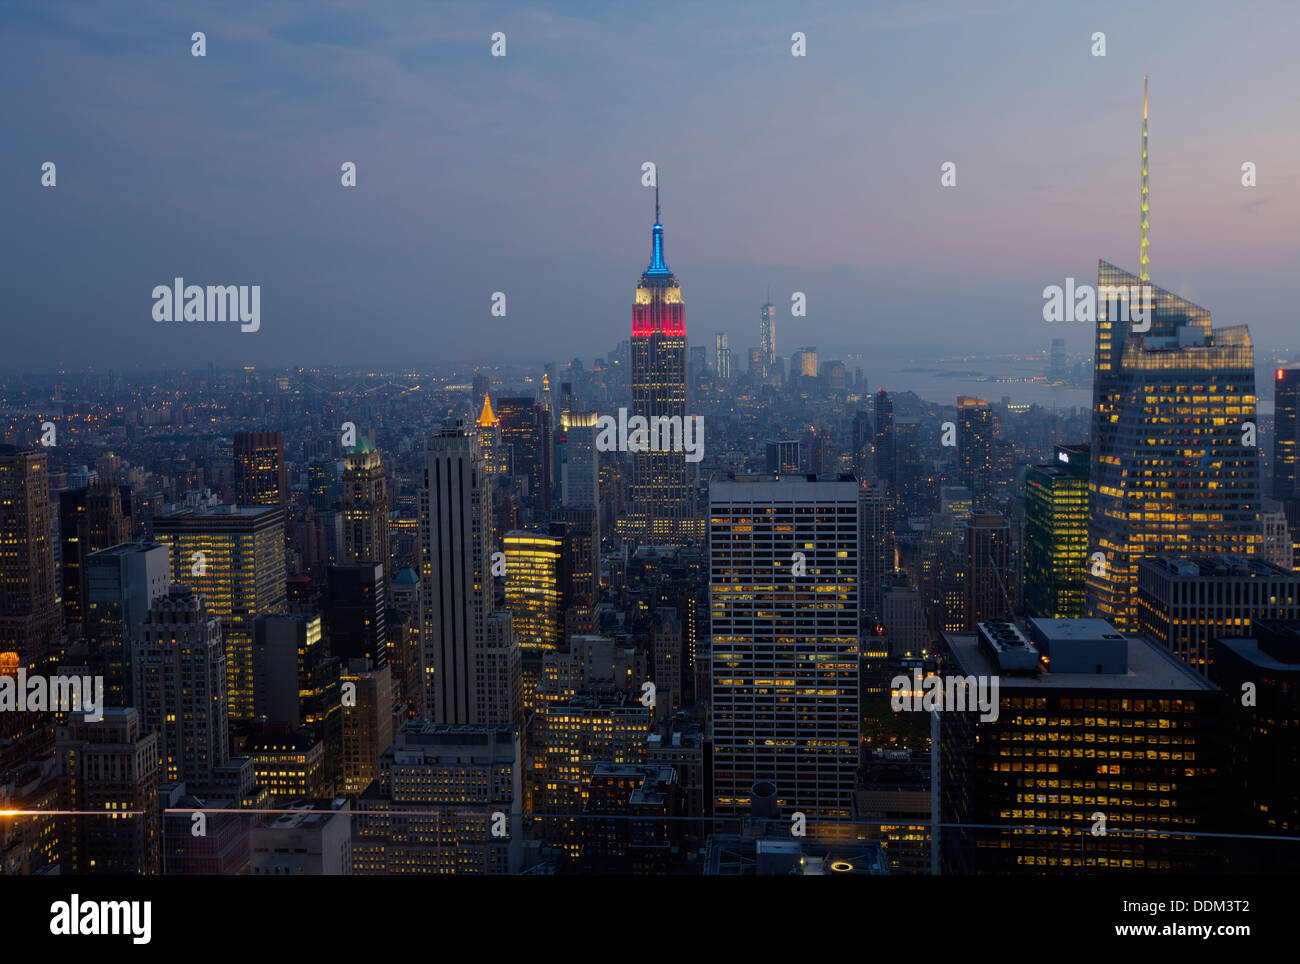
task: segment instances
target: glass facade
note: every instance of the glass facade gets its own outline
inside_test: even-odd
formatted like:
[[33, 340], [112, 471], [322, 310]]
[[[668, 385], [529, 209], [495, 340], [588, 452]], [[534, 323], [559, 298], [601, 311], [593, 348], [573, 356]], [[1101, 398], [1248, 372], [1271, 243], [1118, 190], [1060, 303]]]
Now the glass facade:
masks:
[[[1099, 266], [1090, 504], [1087, 611], [1124, 631], [1135, 627], [1138, 560], [1158, 554], [1252, 554], [1262, 549], [1258, 448], [1247, 444], [1246, 425], [1257, 422], [1252, 342], [1245, 326], [1211, 330], [1209, 312], [1157, 287], [1140, 288], [1138, 278], [1103, 261]], [[1136, 290], [1150, 292], [1144, 318], [1129, 310], [1136, 299], [1107, 297], [1110, 292]]]

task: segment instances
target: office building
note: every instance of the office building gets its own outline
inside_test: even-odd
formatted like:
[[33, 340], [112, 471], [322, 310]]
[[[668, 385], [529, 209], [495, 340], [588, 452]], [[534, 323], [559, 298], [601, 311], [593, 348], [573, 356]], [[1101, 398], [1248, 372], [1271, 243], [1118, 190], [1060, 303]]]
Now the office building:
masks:
[[520, 744], [517, 730], [487, 726], [433, 724], [428, 721], [407, 721], [381, 759], [379, 779], [356, 801], [353, 837], [354, 874], [513, 874], [522, 869], [523, 847]]
[[62, 789], [62, 809], [69, 812], [60, 835], [62, 873], [72, 875], [147, 875], [160, 873], [161, 832], [158, 803], [161, 768], [160, 737], [143, 726], [137, 710], [130, 708], [107, 708], [98, 722], [89, 722], [83, 712], [70, 714], [66, 723], [59, 726], [57, 748]]
[[163, 783], [185, 782], [191, 793], [201, 793], [223, 782], [218, 772], [229, 762], [226, 656], [222, 641], [220, 619], [209, 612], [204, 597], [185, 587], [174, 587], [154, 601], [142, 626], [141, 639], [134, 655], [135, 697], [143, 730], [158, 734]]
[[288, 492], [282, 433], [276, 431], [249, 432], [242, 431], [234, 434], [234, 455], [236, 498], [237, 503], [249, 506], [287, 506]]
[[[859, 737], [858, 640], [860, 569], [859, 484], [851, 478], [735, 476], [710, 485], [710, 544], [714, 815], [737, 818], [750, 807], [750, 790], [757, 781], [771, 781], [781, 788], [780, 805], [807, 813], [809, 819], [844, 820], [850, 816]], [[802, 554], [803, 566], [795, 570], [796, 553]]]
[[771, 440], [766, 443], [766, 471], [770, 474], [795, 474], [799, 472], [801, 467], [800, 441], [796, 440]]
[[994, 460], [993, 456], [995, 429], [993, 412], [987, 401], [969, 396], [957, 396], [957, 435], [960, 483], [970, 491], [976, 510], [987, 508], [994, 492]]
[[1084, 446], [1057, 446], [1055, 462], [1028, 467], [1025, 479], [1024, 587], [1026, 607], [1030, 615], [1051, 618], [1076, 618], [1083, 617], [1086, 591], [1084, 573], [1088, 557], [1087, 527], [1088, 523], [1088, 505], [1089, 449]]
[[425, 690], [425, 717], [437, 724], [475, 724], [476, 694], [481, 691], [473, 671], [486, 640], [487, 621], [491, 608], [490, 488], [483, 460], [475, 439], [462, 423], [444, 428], [428, 442], [420, 498], [420, 639], [424, 652]]
[[[683, 425], [688, 414], [685, 309], [680, 284], [664, 262], [663, 228], [660, 222], [658, 192], [656, 187], [656, 215], [652, 233], [652, 259], [636, 287], [631, 340], [631, 371], [632, 405], [628, 416], [643, 418], [648, 426], [652, 417], [667, 418]], [[699, 544], [703, 525], [697, 516], [695, 495], [685, 451], [674, 451], [671, 446], [662, 451], [640, 450], [634, 453], [629, 512], [623, 519], [625, 535], [637, 544], [672, 545]]]
[[386, 603], [384, 567], [380, 564], [369, 562], [329, 567], [324, 618], [324, 627], [331, 655], [339, 660], [342, 666], [355, 659], [365, 660], [368, 667], [378, 668], [387, 664]]
[[204, 596], [210, 614], [219, 617], [227, 658], [227, 691], [231, 721], [254, 719], [254, 695], [253, 621], [259, 616], [286, 612], [286, 590], [283, 509], [269, 506], [219, 505], [190, 506], [154, 519], [154, 537], [170, 549], [173, 584], [188, 586]]
[[563, 536], [517, 530], [507, 534], [504, 539], [506, 608], [512, 613], [515, 634], [521, 648], [525, 650], [554, 650], [563, 643], [562, 576]]
[[1273, 477], [1272, 492], [1273, 498], [1284, 502], [1300, 493], [1298, 486], [1297, 461], [1300, 457], [1300, 420], [1296, 419], [1300, 407], [1300, 367], [1276, 368], [1274, 380], [1274, 418]]
[[380, 455], [368, 438], [363, 438], [345, 457], [341, 488], [341, 510], [343, 529], [343, 544], [342, 561], [346, 564], [370, 563], [381, 566], [384, 584], [391, 578], [389, 554], [389, 503], [385, 470]]
[[530, 397], [498, 397], [497, 408], [501, 445], [509, 451], [512, 477], [527, 477], [528, 495], [544, 507], [549, 507], [551, 502], [551, 421], [548, 412]]
[[105, 677], [105, 701], [112, 706], [138, 705], [133, 698], [133, 651], [153, 602], [166, 592], [170, 586], [171, 566], [168, 548], [160, 543], [130, 542], [88, 554], [84, 561], [86, 590], [84, 619], [89, 661], [93, 674]]
[[85, 626], [86, 588], [85, 560], [90, 554], [130, 541], [132, 533], [132, 507], [130, 487], [97, 483], [86, 488], [63, 491], [59, 497], [59, 520], [64, 618], [65, 625]]
[[1222, 636], [1249, 636], [1253, 620], [1300, 620], [1300, 574], [1266, 562], [1261, 556], [1183, 556], [1162, 555], [1138, 561], [1137, 627], [1140, 631], [1167, 648], [1173, 655], [1205, 675], [1209, 669], [1213, 639]]
[[1026, 632], [1009, 621], [980, 624], [974, 634], [944, 634], [952, 675], [999, 680], [997, 719], [982, 719], [979, 708], [938, 713], [940, 760], [940, 813], [943, 829], [942, 872], [1003, 874], [1175, 872], [1222, 867], [1206, 860], [1213, 844], [1187, 836], [1197, 831], [1220, 831], [1213, 736], [1221, 692], [1154, 642], [1138, 636], [1125, 637], [1101, 619], [1030, 619]]
[[1253, 343], [1245, 326], [1212, 329], [1209, 311], [1150, 283], [1146, 193], [1146, 111], [1144, 102], [1143, 141], [1143, 223], [1138, 277], [1101, 260], [1099, 264], [1091, 448], [1089, 549], [1104, 553], [1105, 565], [1087, 567], [1087, 612], [1125, 630], [1136, 626], [1139, 560], [1158, 555], [1254, 555], [1261, 549], [1259, 449], [1246, 443], [1245, 423], [1257, 424]]
[[971, 628], [980, 623], [1009, 617], [1014, 609], [1015, 587], [1011, 563], [1011, 534], [1009, 522], [1003, 515], [981, 513], [972, 515], [967, 521], [965, 529], [966, 591], [965, 611], [966, 627]]
[[46, 451], [42, 449], [25, 449], [0, 444], [0, 564], [0, 653], [15, 652], [22, 668], [41, 671], [59, 657], [63, 619], [56, 593], [53, 536]]

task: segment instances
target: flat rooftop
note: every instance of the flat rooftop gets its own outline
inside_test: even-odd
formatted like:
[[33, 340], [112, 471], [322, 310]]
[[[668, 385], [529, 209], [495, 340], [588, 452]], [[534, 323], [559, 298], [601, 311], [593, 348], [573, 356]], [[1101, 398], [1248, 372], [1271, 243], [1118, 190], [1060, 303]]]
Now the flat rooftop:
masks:
[[1258, 556], [1224, 555], [1185, 556], [1161, 555], [1140, 560], [1138, 565], [1146, 565], [1182, 578], [1198, 578], [1216, 576], [1239, 576], [1300, 579], [1300, 575], [1281, 568]]
[[[1000, 690], [1090, 690], [1105, 691], [1214, 692], [1217, 687], [1171, 655], [1162, 647], [1143, 636], [1126, 636], [1128, 643], [1128, 672], [1123, 674], [1069, 673], [1041, 673], [1025, 676], [1001, 674], [996, 664], [982, 649], [975, 634], [945, 634], [944, 638], [962, 675], [998, 676]], [[1109, 625], [1105, 624], [1109, 632], [1115, 632]]]

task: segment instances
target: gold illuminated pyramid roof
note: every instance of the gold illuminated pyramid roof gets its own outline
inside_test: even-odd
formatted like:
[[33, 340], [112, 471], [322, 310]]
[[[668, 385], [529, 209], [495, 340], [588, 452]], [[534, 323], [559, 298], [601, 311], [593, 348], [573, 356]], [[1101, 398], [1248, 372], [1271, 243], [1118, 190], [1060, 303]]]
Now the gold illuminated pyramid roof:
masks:
[[493, 427], [499, 422], [491, 407], [489, 394], [485, 393], [483, 406], [477, 424], [482, 427]]

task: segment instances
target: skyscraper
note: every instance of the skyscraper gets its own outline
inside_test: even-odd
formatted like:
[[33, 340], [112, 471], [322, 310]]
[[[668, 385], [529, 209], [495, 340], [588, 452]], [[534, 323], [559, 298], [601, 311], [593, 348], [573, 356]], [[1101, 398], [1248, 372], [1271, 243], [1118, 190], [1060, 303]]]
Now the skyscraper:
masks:
[[142, 725], [138, 712], [132, 708], [108, 708], [98, 722], [90, 722], [84, 713], [71, 713], [66, 724], [59, 726], [57, 748], [63, 792], [63, 809], [74, 813], [67, 819], [66, 836], [61, 837], [62, 872], [75, 875], [147, 875], [160, 873], [161, 813], [158, 804], [161, 768], [159, 736]]
[[760, 348], [762, 353], [763, 377], [771, 373], [776, 360], [776, 340], [775, 309], [769, 297], [768, 301], [762, 306], [760, 314]]
[[875, 470], [876, 478], [886, 484], [890, 493], [894, 492], [896, 484], [895, 457], [895, 444], [892, 401], [886, 390], [882, 389], [876, 394], [875, 413]]
[[[636, 288], [631, 343], [632, 415], [643, 418], [648, 426], [655, 417], [673, 419], [680, 425], [687, 418], [687, 341], [681, 285], [665, 264], [658, 194], [656, 187], [655, 223], [652, 230], [652, 257]], [[626, 535], [637, 543], [683, 545], [699, 542], [702, 530], [695, 509], [695, 496], [684, 451], [652, 451], [647, 449], [634, 452], [630, 510], [626, 518]]]
[[168, 547], [158, 543], [126, 543], [86, 555], [84, 566], [86, 587], [85, 629], [92, 672], [105, 677], [105, 694], [108, 705], [140, 705], [132, 699], [133, 649], [153, 602], [167, 591], [170, 583], [171, 567]]
[[859, 484], [849, 476], [817, 480], [807, 477], [740, 476], [711, 483], [710, 534], [714, 815], [735, 818], [749, 810], [751, 789], [759, 781], [774, 782], [787, 809], [807, 813], [808, 819], [843, 820], [850, 818], [859, 740], [859, 619], [858, 614]]
[[85, 559], [92, 553], [130, 541], [132, 529], [130, 487], [96, 483], [86, 488], [63, 491], [59, 498], [59, 517], [64, 615], [65, 624], [84, 625], [86, 584]]
[[491, 606], [490, 490], [485, 465], [476, 439], [462, 422], [445, 427], [428, 441], [420, 498], [421, 643], [424, 649], [425, 681], [425, 716], [434, 723], [475, 724], [477, 683], [474, 668], [486, 639], [487, 621]]
[[1057, 446], [1055, 463], [1028, 467], [1025, 479], [1025, 602], [1029, 615], [1050, 618], [1077, 618], [1083, 616], [1085, 596], [1084, 572], [1087, 559], [1087, 547], [1089, 451], [1087, 446]]
[[274, 506], [217, 505], [209, 507], [189, 507], [154, 519], [154, 537], [171, 549], [172, 583], [188, 586], [205, 597], [210, 614], [220, 617], [226, 655], [227, 685], [230, 718], [237, 721], [254, 718], [254, 673], [253, 622], [257, 617], [286, 611], [286, 587], [284, 537], [284, 510]]
[[958, 447], [961, 484], [970, 490], [976, 511], [987, 506], [993, 493], [993, 450], [994, 430], [993, 413], [987, 401], [969, 396], [958, 396]]
[[883, 479], [860, 485], [859, 494], [860, 546], [859, 597], [862, 616], [878, 619], [882, 616], [883, 592], [889, 577], [895, 568], [895, 503]]
[[179, 586], [155, 600], [142, 629], [142, 638], [134, 657], [136, 703], [144, 731], [159, 733], [163, 782], [185, 782], [190, 793], [201, 794], [218, 784], [217, 771], [230, 760], [226, 692], [226, 654], [223, 648], [220, 619], [209, 612], [203, 596]]
[[508, 471], [508, 465], [503, 464], [503, 450], [500, 431], [500, 420], [492, 409], [489, 395], [484, 391], [483, 402], [476, 425], [476, 432], [489, 475], [503, 474]]
[[549, 415], [543, 407], [528, 397], [500, 397], [497, 410], [501, 443], [508, 450], [512, 476], [527, 476], [529, 496], [539, 500], [540, 505], [549, 507], [551, 496], [551, 435]]
[[718, 332], [715, 336], [715, 372], [719, 381], [729, 381], [732, 375], [731, 352], [728, 346], [728, 337], [726, 332]]
[[563, 536], [520, 530], [508, 533], [504, 538], [506, 608], [512, 613], [514, 630], [522, 650], [554, 650], [562, 645], [563, 614], [561, 609], [562, 583]]
[[[1296, 419], [1300, 407], [1300, 367], [1277, 368], [1275, 374], [1274, 389], [1275, 427], [1273, 457], [1273, 477], [1272, 494], [1274, 498], [1284, 502], [1297, 495], [1297, 462], [1300, 457], [1300, 420]], [[1297, 520], [1292, 519], [1292, 525], [1297, 524]]]
[[386, 600], [384, 573], [382, 567], [374, 563], [359, 564], [329, 567], [325, 608], [325, 627], [331, 655], [340, 660], [341, 667], [348, 667], [351, 660], [362, 660], [366, 669], [378, 669], [387, 665]]
[[388, 496], [385, 471], [379, 453], [368, 438], [362, 437], [357, 445], [345, 456], [341, 492], [341, 509], [343, 520], [343, 563], [369, 563], [381, 565], [384, 583], [390, 581]]
[[965, 611], [967, 628], [973, 630], [978, 623], [1010, 617], [1014, 608], [1015, 592], [1011, 568], [1011, 534], [1008, 520], [1003, 515], [975, 513], [967, 520], [965, 530], [966, 564], [966, 598]]
[[[1218, 689], [1143, 636], [1125, 638], [1104, 621], [1095, 619], [1030, 619], [1027, 634], [1009, 622], [982, 624], [973, 633], [944, 635], [954, 675], [1000, 680], [997, 715], [985, 720], [976, 712], [939, 712], [940, 781], [936, 789], [943, 824], [943, 873], [1121, 873], [1210, 869], [1197, 861], [1198, 842], [1179, 834], [1219, 827], [1214, 733], [1223, 696]], [[1105, 834], [1088, 833], [1103, 813]]]
[[1126, 631], [1135, 627], [1138, 560], [1160, 554], [1256, 554], [1262, 545], [1258, 448], [1246, 444], [1245, 424], [1257, 422], [1253, 346], [1246, 326], [1212, 329], [1209, 311], [1149, 283], [1149, 232], [1146, 141], [1146, 99], [1144, 90], [1140, 268], [1139, 277], [1099, 261], [1091, 468], [1087, 611]]
[[288, 497], [282, 433], [276, 431], [236, 432], [234, 436], [234, 455], [237, 503], [246, 505], [286, 506]]
[[597, 508], [599, 493], [599, 453], [596, 446], [597, 413], [566, 411], [561, 414], [561, 427], [566, 439], [566, 455], [561, 474], [561, 495], [562, 505], [567, 508]]
[[62, 617], [55, 591], [53, 538], [46, 451], [39, 449], [24, 449], [0, 444], [0, 632], [0, 653], [15, 652], [23, 669], [42, 669], [58, 656], [62, 630]]

